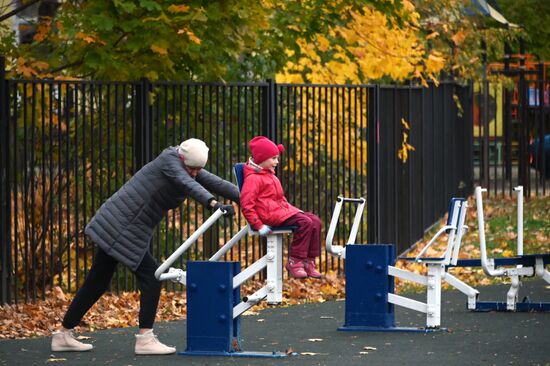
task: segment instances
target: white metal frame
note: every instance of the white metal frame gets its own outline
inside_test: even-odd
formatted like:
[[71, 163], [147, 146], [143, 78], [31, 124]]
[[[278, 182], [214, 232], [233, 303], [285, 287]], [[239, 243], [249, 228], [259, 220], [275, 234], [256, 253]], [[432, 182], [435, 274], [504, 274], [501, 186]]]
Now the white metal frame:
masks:
[[[266, 236], [267, 246], [266, 254], [261, 258], [235, 276], [233, 282], [233, 289], [237, 288], [260, 271], [266, 268], [267, 276], [264, 286], [253, 294], [244, 297], [242, 302], [235, 306], [233, 312], [233, 317], [236, 318], [251, 307], [265, 298], [269, 304], [278, 304], [282, 303], [283, 281], [283, 235], [292, 233], [292, 230], [286, 229], [275, 229], [272, 233]], [[159, 266], [155, 273], [155, 277], [159, 280], [169, 280], [186, 285], [186, 270], [170, 267], [179, 257], [185, 253], [194, 242], [220, 218], [225, 213], [220, 209], [216, 211], [171, 255]], [[233, 237], [218, 250], [208, 261], [218, 261], [236, 244], [247, 235], [258, 235], [258, 232], [251, 229], [249, 225], [246, 225]]]
[[345, 202], [358, 204], [358, 205], [350, 233], [346, 244], [354, 244], [358, 233], [364, 208], [366, 201], [364, 198], [347, 198], [340, 196], [338, 196], [329, 227], [326, 238], [326, 249], [329, 254], [339, 258], [345, 259], [345, 246], [333, 245], [333, 240], [336, 228], [339, 218], [342, 206]]
[[[388, 271], [389, 275], [409, 281], [415, 282], [426, 286], [426, 302], [424, 303], [401, 296], [393, 294], [388, 297], [388, 301], [393, 304], [421, 312], [426, 313], [426, 327], [430, 329], [439, 328], [441, 323], [441, 297], [442, 281], [446, 282], [460, 291], [468, 297], [468, 308], [472, 309], [474, 308], [479, 291], [463, 282], [446, 271], [448, 265], [457, 263], [460, 245], [463, 236], [467, 229], [464, 223], [468, 206], [467, 201], [456, 200], [451, 211], [452, 215], [449, 223], [439, 230], [431, 240], [413, 260], [419, 263], [425, 264], [427, 268], [427, 275], [425, 276], [391, 266], [389, 266]], [[438, 258], [422, 257], [439, 236], [445, 232], [449, 233], [444, 257]]]
[[[521, 265], [517, 265], [511, 268], [501, 267], [503, 268], [495, 268], [495, 263], [493, 258], [488, 258], [486, 244], [484, 214], [482, 194], [488, 190], [478, 186], [475, 189], [480, 247], [481, 265], [484, 271], [488, 276], [495, 277], [508, 277], [511, 282], [511, 286], [507, 293], [506, 302], [507, 310], [515, 311], [518, 300], [518, 294], [521, 283], [521, 277], [526, 276], [532, 276], [536, 275], [540, 277], [548, 283], [550, 283], [550, 273], [545, 267], [542, 258], [536, 258], [536, 262], [535, 267], [525, 267]], [[517, 194], [517, 255], [522, 257], [523, 253], [523, 186], [518, 186], [513, 189]]]
[[[476, 299], [480, 292], [445, 271], [448, 265], [457, 263], [460, 246], [462, 238], [467, 229], [465, 225], [466, 212], [468, 207], [467, 201], [455, 200], [450, 222], [438, 231], [426, 246], [413, 260], [427, 265], [427, 276], [422, 275], [392, 266], [388, 266], [388, 275], [421, 284], [426, 286], [426, 299], [425, 303], [394, 294], [388, 294], [388, 302], [426, 314], [426, 328], [439, 328], [441, 319], [441, 282], [445, 281], [463, 293], [468, 297], [468, 308], [475, 309]], [[359, 203], [347, 244], [354, 244], [361, 219], [365, 200], [361, 198], [346, 198], [339, 196], [334, 209], [326, 240], [327, 252], [338, 258], [345, 258], [346, 253], [345, 247], [333, 245], [333, 239], [343, 202]], [[435, 242], [437, 238], [446, 232], [448, 233], [447, 247], [443, 258], [430, 258], [422, 257]]]

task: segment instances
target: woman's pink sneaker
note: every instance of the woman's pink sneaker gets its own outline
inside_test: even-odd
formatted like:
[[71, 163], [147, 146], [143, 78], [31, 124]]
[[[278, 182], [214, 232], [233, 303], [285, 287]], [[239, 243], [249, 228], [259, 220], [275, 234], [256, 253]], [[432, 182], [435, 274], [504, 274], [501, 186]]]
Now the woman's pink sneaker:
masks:
[[316, 278], [321, 278], [322, 274], [316, 269], [315, 258], [307, 258], [303, 261], [304, 265], [304, 269], [306, 273], [309, 277]]
[[301, 259], [292, 257], [290, 257], [285, 267], [288, 271], [290, 276], [294, 277], [295, 278], [305, 278], [308, 276], [305, 270], [304, 269], [304, 264]]

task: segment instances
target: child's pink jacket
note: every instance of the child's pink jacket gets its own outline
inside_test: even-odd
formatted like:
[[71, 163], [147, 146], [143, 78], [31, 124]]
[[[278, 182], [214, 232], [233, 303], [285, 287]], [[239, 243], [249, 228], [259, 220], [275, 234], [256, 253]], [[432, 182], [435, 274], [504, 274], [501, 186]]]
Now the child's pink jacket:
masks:
[[258, 230], [265, 224], [271, 226], [280, 226], [285, 220], [302, 211], [291, 205], [285, 198], [282, 186], [279, 180], [271, 169], [264, 169], [250, 165], [248, 162], [244, 167], [244, 183], [240, 195], [240, 207], [247, 221], [254, 230]]

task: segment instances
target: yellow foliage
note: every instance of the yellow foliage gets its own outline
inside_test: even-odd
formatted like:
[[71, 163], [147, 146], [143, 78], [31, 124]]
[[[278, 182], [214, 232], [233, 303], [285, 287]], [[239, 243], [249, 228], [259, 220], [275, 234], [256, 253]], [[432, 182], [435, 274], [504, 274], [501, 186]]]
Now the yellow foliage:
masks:
[[[21, 57], [19, 57], [16, 62], [16, 69], [17, 73], [22, 75], [27, 78], [29, 78], [42, 75], [41, 71], [46, 70], [49, 66], [49, 64], [43, 61], [27, 60]], [[30, 94], [32, 96], [32, 90]], [[31, 89], [33, 88], [28, 88]]]
[[51, 29], [52, 22], [50, 17], [44, 17], [39, 23], [36, 29], [36, 33], [33, 37], [34, 41], [39, 42], [40, 42], [44, 41], [47, 37]]
[[190, 30], [186, 30], [186, 34], [190, 41], [196, 44], [201, 44], [201, 39], [196, 36], [195, 33]]
[[[405, 164], [408, 159], [408, 152], [411, 151], [415, 151], [415, 148], [407, 142], [408, 138], [408, 133], [404, 132], [403, 131], [403, 136], [401, 148], [398, 151], [398, 158]], [[402, 118], [401, 122], [404, 127], [405, 131], [410, 129], [408, 123]]]
[[153, 45], [150, 47], [152, 51], [160, 55], [165, 56], [169, 53], [168, 52], [166, 48], [160, 46], [154, 45]]
[[89, 35], [82, 32], [78, 32], [75, 37], [78, 39], [80, 39], [89, 44], [97, 42], [94, 36], [93, 35]]
[[428, 40], [438, 37], [436, 36], [439, 36], [439, 33], [437, 32], [433, 32], [427, 36], [426, 37], [427, 41]]
[[168, 7], [168, 11], [175, 13], [184, 13], [189, 11], [190, 7], [186, 5], [180, 4], [182, 5], [177, 5], [173, 4], [175, 5], [171, 5]]
[[[317, 35], [311, 43], [301, 39], [297, 43], [300, 48], [302, 56], [297, 64], [289, 61], [284, 70], [277, 77], [278, 82], [289, 82], [294, 79], [293, 74], [301, 74], [305, 82], [328, 83], [362, 83], [388, 76], [396, 80], [404, 80], [412, 77], [431, 78], [443, 68], [445, 60], [441, 55], [434, 52], [428, 53], [424, 48], [417, 28], [418, 14], [414, 9], [414, 5], [409, 1], [405, 1], [403, 11], [407, 13], [409, 21], [404, 27], [400, 28], [390, 25], [386, 16], [368, 5], [363, 8], [363, 13], [353, 12], [352, 19], [348, 24], [330, 29], [327, 35]], [[437, 37], [438, 33], [434, 31], [428, 38]], [[339, 45], [343, 39], [344, 45]], [[310, 59], [308, 63], [304, 58]], [[289, 52], [289, 57], [294, 54]]]
[[[403, 27], [392, 26], [387, 16], [366, 4], [361, 12], [352, 12], [350, 21], [345, 25], [330, 28], [326, 34], [317, 34], [312, 40], [298, 39], [297, 44], [300, 50], [298, 59], [293, 51], [288, 50], [287, 55], [292, 59], [276, 77], [278, 83], [353, 84], [359, 84], [386, 77], [401, 81], [416, 77], [427, 87], [427, 80], [437, 81], [436, 74], [443, 69], [446, 60], [441, 54], [435, 51], [430, 52], [425, 49], [418, 28], [419, 15], [411, 1], [404, 0], [402, 13], [407, 21]], [[317, 131], [311, 126], [308, 131], [301, 131], [298, 125], [291, 127], [291, 131], [298, 131], [292, 137], [298, 150], [297, 160], [302, 164], [308, 164], [309, 151], [314, 147], [312, 136], [321, 136], [316, 139], [323, 141], [332, 159], [344, 161], [348, 166], [362, 173], [366, 173], [366, 166], [357, 166], [356, 160], [366, 161], [366, 141], [360, 141], [361, 137], [356, 135], [358, 131], [367, 127], [367, 111], [347, 111], [353, 101], [349, 99], [349, 95], [341, 90], [337, 90], [336, 99], [344, 102], [338, 116], [333, 109], [325, 110], [323, 102], [320, 115], [305, 108], [297, 111], [298, 115], [296, 121], [310, 121], [305, 125], [314, 126], [319, 122], [321, 128]], [[398, 156], [401, 161], [406, 162], [410, 151], [414, 151], [414, 147], [407, 142], [408, 134], [403, 132], [403, 140]], [[326, 144], [333, 138], [348, 141], [358, 141], [351, 146], [351, 151], [337, 151], [336, 144]], [[354, 125], [349, 126], [345, 121], [362, 121], [363, 126]], [[352, 114], [350, 119], [340, 115], [344, 112]], [[297, 102], [299, 106], [305, 106], [306, 99]], [[435, 32], [427, 37], [434, 38], [440, 35]], [[354, 155], [364, 157], [365, 159], [353, 159]], [[404, 124], [406, 131], [408, 126]]]
[[458, 32], [454, 34], [451, 38], [455, 44], [455, 45], [460, 46], [463, 42], [465, 40], [466, 36], [465, 32], [463, 30], [459, 30]]

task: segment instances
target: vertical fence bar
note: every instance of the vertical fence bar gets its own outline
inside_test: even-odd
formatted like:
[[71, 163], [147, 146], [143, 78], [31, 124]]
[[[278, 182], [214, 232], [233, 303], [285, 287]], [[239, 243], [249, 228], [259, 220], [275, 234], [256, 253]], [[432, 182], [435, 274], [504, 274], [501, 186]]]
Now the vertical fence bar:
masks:
[[[81, 86], [81, 117], [82, 129], [81, 127], [82, 141], [80, 150], [81, 152], [81, 162], [82, 176], [80, 177], [82, 180], [82, 216], [83, 228], [87, 223], [87, 178], [88, 164], [86, 142], [87, 135], [86, 134], [86, 123], [87, 119], [86, 108], [86, 85], [84, 82]], [[84, 250], [85, 254], [83, 263], [84, 268], [83, 275], [85, 279], [88, 271], [88, 240], [85, 234], [82, 238], [84, 245]]]
[[[535, 91], [537, 94], [538, 103], [537, 107], [538, 115], [538, 127], [537, 125], [538, 133], [538, 151], [531, 151], [531, 155], [538, 155], [538, 161], [535, 162], [535, 166], [537, 174], [536, 185], [537, 186], [536, 193], [536, 197], [541, 194], [545, 195], [546, 193], [545, 155], [544, 146], [545, 142], [544, 123], [545, 108], [544, 87], [544, 64], [540, 61], [537, 66], [537, 74], [538, 82], [535, 87]], [[540, 168], [536, 168], [540, 163]], [[539, 181], [541, 186], [539, 191]]]
[[[78, 89], [78, 83], [71, 86], [70, 99], [72, 107], [72, 110], [71, 114], [73, 118], [74, 125], [73, 156], [73, 163], [72, 165], [74, 181], [73, 185], [74, 195], [74, 232], [76, 257], [76, 264], [75, 262], [76, 272], [75, 285], [77, 289], [80, 284], [80, 280], [82, 277], [80, 266], [81, 255], [80, 246], [80, 211], [81, 205], [80, 201], [79, 180], [79, 145], [80, 141], [79, 136], [79, 108]], [[84, 258], [86, 253], [84, 251]]]
[[[13, 223], [13, 241], [12, 245], [15, 253], [19, 253], [19, 248], [20, 242], [19, 238], [20, 234], [18, 224], [19, 226], [19, 220], [15, 219], [19, 216], [19, 193], [17, 181], [18, 177], [17, 176], [18, 164], [19, 158], [18, 149], [14, 147], [13, 152], [13, 185], [11, 187], [13, 191], [13, 217], [10, 223]], [[9, 99], [11, 97], [10, 104], [13, 100], [12, 111], [13, 109], [12, 115], [7, 117], [14, 121], [13, 126], [13, 142], [17, 141], [18, 127], [17, 123], [19, 114], [17, 106], [18, 92], [18, 88], [17, 83], [12, 83], [11, 85], [13, 92], [10, 93], [8, 88]], [[13, 290], [14, 288], [13, 297], [16, 304], [19, 300], [19, 291], [17, 291], [20, 283], [18, 276], [13, 276]], [[14, 268], [16, 272], [20, 272], [19, 265], [19, 256], [14, 254], [13, 258]]]
[[41, 299], [45, 300], [46, 276], [47, 269], [46, 266], [46, 232], [47, 228], [46, 217], [46, 210], [45, 206], [46, 202], [46, 155], [45, 118], [45, 82], [40, 82], [40, 100], [41, 104], [40, 108], [41, 130], [41, 179], [42, 177], [41, 192], [42, 205], [41, 216], [41, 266], [42, 269], [41, 274], [41, 282], [42, 294]]
[[[503, 123], [504, 131], [504, 143], [505, 147], [504, 151], [505, 167], [505, 173], [503, 179], [506, 184], [508, 191], [508, 195], [512, 196], [512, 118], [512, 94], [506, 87], [504, 90], [504, 119]], [[508, 76], [510, 69], [510, 65], [511, 49], [509, 44], [507, 41], [504, 46], [504, 74]], [[503, 193], [507, 192], [503, 189]]]
[[519, 57], [520, 69], [518, 87], [518, 91], [519, 95], [518, 104], [519, 130], [520, 131], [519, 138], [519, 160], [518, 185], [524, 186], [526, 196], [530, 197], [530, 187], [527, 186], [528, 182], [528, 162], [524, 159], [526, 158], [528, 130], [526, 116], [527, 116], [526, 111], [528, 103], [527, 98], [527, 92], [525, 76], [525, 65], [524, 42], [520, 39], [520, 53]]
[[135, 100], [136, 102], [134, 110], [135, 111], [134, 122], [135, 126], [134, 131], [133, 151], [135, 164], [133, 173], [137, 172], [140, 168], [148, 162], [152, 153], [152, 145], [153, 141], [151, 119], [152, 108], [150, 105], [149, 93], [151, 92], [151, 83], [143, 77], [137, 85], [135, 92], [136, 95]]
[[[55, 184], [54, 177], [54, 158], [53, 154], [54, 138], [53, 107], [52, 98], [53, 92], [53, 87], [52, 83], [48, 83], [48, 107], [49, 122], [48, 120], [49, 127], [48, 131], [49, 135], [48, 141], [49, 153], [48, 151], [49, 165], [49, 182], [50, 186], [49, 195], [49, 228], [50, 236], [49, 234], [50, 246], [50, 267], [51, 265], [50, 273], [51, 279], [49, 284], [53, 287], [55, 284], [54, 279], [57, 267], [54, 264], [55, 253], [54, 244], [54, 224], [55, 218], [54, 207], [54, 188]], [[63, 276], [59, 275], [57, 285], [61, 285], [62, 277]]]
[[380, 178], [379, 171], [379, 160], [380, 162], [379, 149], [380, 142], [379, 135], [379, 105], [380, 87], [378, 85], [368, 89], [368, 105], [367, 134], [368, 138], [367, 146], [368, 150], [367, 157], [367, 189], [368, 195], [367, 197], [368, 243], [380, 243], [380, 225], [379, 218], [380, 214], [379, 209], [380, 198], [379, 191], [379, 183]]
[[9, 169], [10, 161], [9, 145], [10, 147], [9, 110], [8, 83], [6, 79], [5, 58], [0, 55], [0, 202], [0, 254], [1, 258], [0, 277], [0, 282], [1, 304], [10, 302], [11, 246], [11, 234], [12, 230], [11, 225], [11, 196], [10, 173]]
[[483, 40], [481, 46], [483, 50], [483, 74], [482, 87], [483, 103], [482, 116], [480, 110], [480, 115], [481, 119], [480, 126], [483, 126], [483, 136], [481, 142], [481, 146], [482, 152], [481, 156], [482, 160], [481, 169], [481, 174], [483, 185], [487, 190], [490, 195], [489, 163], [489, 131], [488, 110], [489, 102], [487, 72], [487, 63], [486, 44]]

